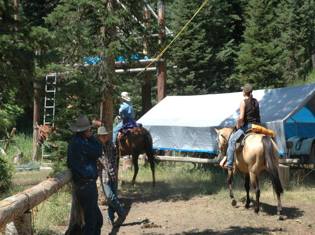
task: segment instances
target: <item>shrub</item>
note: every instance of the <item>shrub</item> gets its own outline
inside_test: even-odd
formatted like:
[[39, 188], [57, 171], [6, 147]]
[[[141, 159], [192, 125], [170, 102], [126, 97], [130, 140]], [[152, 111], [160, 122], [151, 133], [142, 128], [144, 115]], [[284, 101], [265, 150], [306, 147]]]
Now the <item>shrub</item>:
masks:
[[13, 166], [6, 162], [1, 159], [0, 160], [0, 195], [4, 193], [9, 190], [11, 185], [12, 185], [12, 178], [14, 169]]

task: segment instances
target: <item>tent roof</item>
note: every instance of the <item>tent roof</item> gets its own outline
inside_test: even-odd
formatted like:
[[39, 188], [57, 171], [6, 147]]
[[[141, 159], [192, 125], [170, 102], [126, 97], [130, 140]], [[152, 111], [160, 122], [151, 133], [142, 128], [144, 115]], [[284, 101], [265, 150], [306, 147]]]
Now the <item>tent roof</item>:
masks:
[[[153, 144], [155, 148], [180, 150], [184, 151], [195, 151], [216, 152], [215, 135], [214, 127], [234, 126], [239, 114], [239, 109], [240, 103], [243, 98], [242, 92], [188, 96], [167, 96], [142, 117], [137, 121], [150, 131], [153, 139]], [[257, 90], [253, 90], [253, 96], [260, 102], [260, 108], [261, 120], [269, 129], [273, 129], [276, 134], [276, 140], [279, 150], [285, 151], [284, 122], [298, 112], [302, 107], [306, 105], [311, 113], [315, 114], [315, 83], [304, 85], [284, 88]]]

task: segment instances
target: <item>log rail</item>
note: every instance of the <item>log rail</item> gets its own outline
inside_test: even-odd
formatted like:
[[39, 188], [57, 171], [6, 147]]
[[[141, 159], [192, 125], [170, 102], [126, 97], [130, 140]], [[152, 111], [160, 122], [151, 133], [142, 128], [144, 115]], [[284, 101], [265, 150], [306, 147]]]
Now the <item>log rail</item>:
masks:
[[70, 170], [65, 171], [58, 174], [53, 178], [48, 179], [42, 182], [35, 186], [31, 187], [31, 188], [0, 201], [0, 228], [5, 226], [8, 223], [22, 216], [27, 211], [33, 208], [41, 203], [48, 198], [54, 193], [56, 192], [65, 185], [69, 183], [72, 179], [72, 174]]

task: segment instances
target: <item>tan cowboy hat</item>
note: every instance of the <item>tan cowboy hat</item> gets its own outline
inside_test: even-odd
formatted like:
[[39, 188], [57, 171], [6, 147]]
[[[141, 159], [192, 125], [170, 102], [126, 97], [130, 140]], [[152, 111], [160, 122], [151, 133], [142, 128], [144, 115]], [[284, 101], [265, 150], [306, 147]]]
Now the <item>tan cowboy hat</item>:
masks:
[[74, 132], [81, 132], [86, 130], [90, 128], [91, 126], [89, 121], [86, 115], [80, 115], [77, 119], [76, 123], [71, 123], [70, 125], [70, 129]]
[[129, 98], [128, 92], [122, 92], [121, 94], [121, 98], [127, 101], [130, 101], [130, 96]]
[[103, 126], [102, 126], [98, 128], [97, 133], [96, 135], [95, 133], [95, 136], [106, 135], [110, 133], [108, 132], [107, 132], [105, 127]]

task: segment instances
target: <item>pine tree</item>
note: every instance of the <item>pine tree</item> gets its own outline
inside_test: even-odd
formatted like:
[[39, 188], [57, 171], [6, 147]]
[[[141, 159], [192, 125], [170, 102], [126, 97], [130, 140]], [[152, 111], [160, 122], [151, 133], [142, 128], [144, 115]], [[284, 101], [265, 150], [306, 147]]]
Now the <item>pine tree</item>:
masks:
[[256, 88], [270, 88], [281, 87], [284, 85], [283, 72], [283, 66], [284, 58], [283, 54], [284, 50], [278, 43], [278, 39], [280, 35], [277, 24], [275, 11], [278, 1], [276, 0], [249, 0], [246, 10], [246, 22], [245, 24], [246, 28], [244, 32], [244, 41], [240, 46], [240, 51], [238, 52], [237, 67], [240, 72], [239, 76], [241, 83], [250, 83]]
[[284, 64], [282, 64], [283, 72], [283, 78], [287, 84], [295, 81], [298, 79], [304, 79], [309, 71], [312, 70], [311, 61], [311, 36], [312, 28], [311, 22], [313, 11], [309, 1], [295, 0], [289, 0], [285, 1], [281, 1], [275, 9], [277, 26], [280, 33], [278, 42], [283, 49]]
[[[231, 89], [231, 84], [228, 78], [233, 72], [235, 55], [233, 51], [237, 49], [237, 44], [239, 43], [241, 31], [240, 30], [242, 23], [240, 16], [241, 8], [239, 1], [220, 1], [215, 0], [209, 1], [182, 33], [173, 45], [171, 52], [174, 62], [179, 67], [170, 74], [173, 79], [172, 84], [174, 87], [174, 93], [179, 94], [201, 94], [227, 91]], [[172, 28], [177, 34], [183, 27], [198, 9], [204, 1], [200, 1], [176, 0], [173, 5], [172, 20], [173, 24]]]

